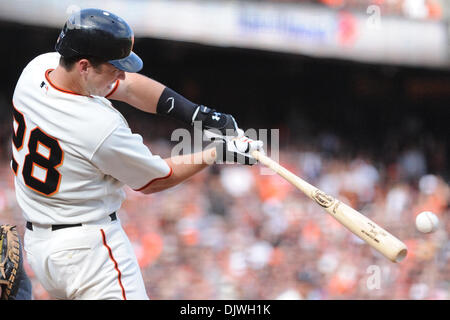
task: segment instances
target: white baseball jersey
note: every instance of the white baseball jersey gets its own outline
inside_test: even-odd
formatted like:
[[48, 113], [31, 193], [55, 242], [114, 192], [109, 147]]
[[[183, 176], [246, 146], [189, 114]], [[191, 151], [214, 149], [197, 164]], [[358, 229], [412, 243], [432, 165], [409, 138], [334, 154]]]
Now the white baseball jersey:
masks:
[[[47, 53], [37, 57], [26, 66], [19, 79], [13, 97], [14, 124], [12, 168], [15, 174], [15, 184], [17, 200], [24, 213], [26, 220], [41, 224], [66, 224], [85, 223], [103, 218], [119, 209], [125, 196], [123, 189], [124, 183], [137, 191], [156, 179], [170, 176], [172, 171], [165, 161], [158, 156], [152, 154], [144, 144], [141, 136], [132, 133], [126, 121], [106, 97], [84, 96], [59, 88], [50, 81], [48, 74], [58, 66], [60, 55], [56, 53]], [[118, 81], [110, 94], [118, 87]]]

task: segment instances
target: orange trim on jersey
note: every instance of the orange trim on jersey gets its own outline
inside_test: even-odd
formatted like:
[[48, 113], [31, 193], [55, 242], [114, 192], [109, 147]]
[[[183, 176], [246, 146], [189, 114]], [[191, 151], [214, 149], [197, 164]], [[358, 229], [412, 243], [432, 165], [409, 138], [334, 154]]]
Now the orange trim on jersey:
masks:
[[166, 179], [170, 177], [173, 173], [173, 170], [170, 166], [169, 169], [170, 167], [170, 172], [165, 176], [164, 177], [156, 178], [152, 180], [148, 183], [142, 187], [138, 189], [134, 189], [134, 191], [140, 191], [148, 187], [149, 185], [158, 180]]
[[[48, 69], [45, 73], [45, 77], [48, 83], [55, 89], [61, 92], [75, 95], [84, 96], [86, 96], [72, 91], [63, 89], [59, 87], [52, 83], [49, 77], [49, 73], [55, 69]], [[90, 97], [92, 96], [87, 96]]]
[[116, 80], [116, 84], [115, 85], [111, 91], [112, 92], [110, 92], [104, 97], [107, 98], [113, 94], [117, 89], [119, 85], [120, 82], [118, 81], [120, 80]]
[[[37, 140], [37, 144], [36, 153], [37, 153], [44, 158], [47, 158], [45, 159], [50, 160], [51, 150], [51, 149], [46, 146], [38, 141]], [[41, 146], [46, 149], [48, 150], [48, 157], [39, 152], [39, 146]]]
[[[58, 139], [55, 138], [48, 134], [38, 127], [36, 126], [30, 133], [30, 137], [32, 133], [32, 132], [38, 129], [44, 134], [57, 142], [59, 147], [60, 147], [62, 153], [61, 155], [61, 159], [60, 163], [59, 163], [53, 167], [55, 170], [63, 164], [64, 160], [64, 151], [61, 147]], [[53, 195], [59, 191], [60, 186], [62, 178], [62, 174], [58, 171], [59, 175], [59, 178], [57, 186], [54, 192], [51, 193], [47, 195], [37, 190], [25, 183], [26, 186], [36, 192], [44, 196], [48, 197]], [[25, 156], [24, 159], [31, 153], [29, 149], [28, 152]], [[23, 177], [23, 172], [24, 168], [22, 168], [22, 175]], [[40, 180], [35, 177], [32, 177], [38, 180]], [[37, 164], [35, 163], [33, 162], [33, 164]]]
[[105, 246], [108, 251], [109, 256], [112, 261], [113, 261], [115, 270], [117, 271], [118, 275], [118, 282], [122, 292], [122, 296], [124, 300], [127, 300], [125, 290], [122, 283], [121, 278], [122, 275], [121, 272], [118, 267], [118, 264], [113, 255], [112, 252], [111, 248], [108, 245], [106, 241], [106, 237], [105, 233], [103, 229], [100, 229], [102, 236], [103, 241], [103, 245]]

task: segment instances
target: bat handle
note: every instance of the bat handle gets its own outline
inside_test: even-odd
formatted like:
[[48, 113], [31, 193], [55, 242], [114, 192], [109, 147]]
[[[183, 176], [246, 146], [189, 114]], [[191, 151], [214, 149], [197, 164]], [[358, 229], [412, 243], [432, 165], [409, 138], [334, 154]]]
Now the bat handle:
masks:
[[252, 156], [257, 160], [263, 164], [269, 167], [275, 171], [278, 172], [281, 168], [281, 166], [273, 160], [267, 156], [263, 153], [257, 150], [253, 150], [251, 153]]
[[304, 180], [300, 178], [290, 171], [269, 157], [265, 155], [261, 152], [255, 150], [251, 152], [252, 156], [264, 165], [269, 168], [295, 186], [307, 195], [307, 196], [311, 198], [311, 190], [317, 189]]
[[260, 156], [263, 154], [257, 150], [253, 150], [251, 153], [252, 156], [259, 161], [260, 160]]

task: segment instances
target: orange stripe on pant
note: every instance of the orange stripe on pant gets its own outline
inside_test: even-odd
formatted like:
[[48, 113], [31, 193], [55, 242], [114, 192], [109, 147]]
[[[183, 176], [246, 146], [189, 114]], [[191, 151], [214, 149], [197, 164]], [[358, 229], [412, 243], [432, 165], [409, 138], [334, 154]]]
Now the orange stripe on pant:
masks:
[[106, 241], [106, 238], [105, 233], [103, 229], [101, 229], [102, 237], [104, 246], [107, 248], [110, 258], [113, 262], [116, 270], [118, 273], [118, 281], [122, 291], [122, 295], [124, 300], [126, 300], [126, 297], [125, 290], [122, 284], [121, 279], [121, 273], [118, 267], [118, 264], [113, 255], [112, 252], [111, 248], [108, 245]]

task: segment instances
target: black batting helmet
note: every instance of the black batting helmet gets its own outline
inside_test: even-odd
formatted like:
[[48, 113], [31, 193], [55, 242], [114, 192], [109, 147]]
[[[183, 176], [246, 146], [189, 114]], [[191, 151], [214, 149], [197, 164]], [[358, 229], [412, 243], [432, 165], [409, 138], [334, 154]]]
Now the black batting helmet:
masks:
[[71, 15], [65, 24], [59, 36], [55, 46], [56, 51], [65, 57], [69, 57], [84, 56], [100, 58], [112, 64], [119, 69], [129, 72], [137, 72], [141, 70], [143, 66], [143, 62], [132, 50], [134, 42], [134, 33], [128, 24], [121, 18], [110, 12], [104, 10], [91, 8], [92, 9], [83, 9]]

